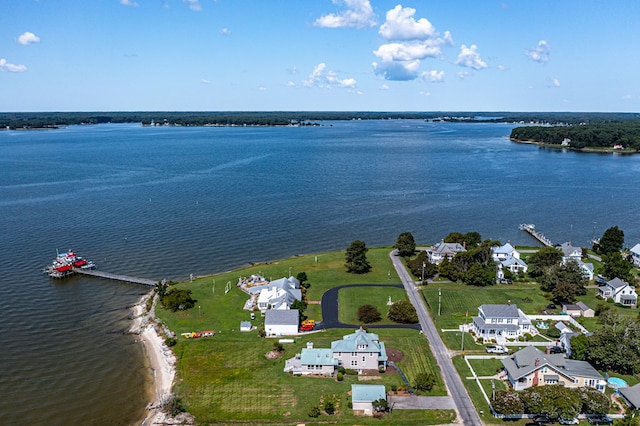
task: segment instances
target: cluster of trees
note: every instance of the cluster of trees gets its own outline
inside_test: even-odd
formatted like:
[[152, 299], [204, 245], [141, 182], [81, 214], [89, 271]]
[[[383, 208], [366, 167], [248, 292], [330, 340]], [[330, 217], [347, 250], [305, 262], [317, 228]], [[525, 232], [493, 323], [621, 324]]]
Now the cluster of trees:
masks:
[[571, 338], [571, 358], [590, 362], [597, 369], [606, 371], [610, 370], [623, 374], [635, 374], [640, 372], [640, 323], [634, 319], [615, 313], [610, 310], [606, 309], [598, 317], [599, 327], [589, 336], [579, 335]]
[[581, 149], [587, 147], [610, 148], [616, 145], [621, 145], [625, 148], [640, 151], [640, 119], [616, 123], [606, 123], [586, 125], [564, 126], [534, 126], [514, 128], [511, 133], [511, 138], [515, 140], [530, 141], [553, 145], [561, 145], [565, 139], [570, 139], [570, 148]]
[[194, 307], [197, 301], [191, 297], [191, 290], [170, 288], [172, 283], [162, 280], [156, 284], [154, 290], [159, 299], [161, 305], [165, 308], [175, 312], [179, 310], [186, 310]]
[[609, 399], [605, 394], [589, 387], [575, 388], [570, 388], [559, 385], [548, 385], [528, 388], [518, 392], [511, 390], [496, 390], [492, 403], [494, 410], [499, 413], [508, 415], [526, 413], [547, 415], [553, 418], [563, 417], [568, 418], [575, 418], [579, 413], [594, 414], [606, 414], [609, 409]]
[[472, 232], [464, 234], [453, 232], [444, 239], [444, 242], [453, 243], [459, 243], [466, 246], [466, 251], [457, 253], [453, 258], [443, 260], [438, 266], [438, 271], [440, 275], [446, 277], [452, 281], [460, 281], [468, 285], [481, 286], [487, 286], [495, 284], [496, 270], [496, 265], [492, 258], [492, 247], [501, 245], [500, 242], [488, 239], [482, 241], [480, 233]]
[[[391, 305], [386, 317], [395, 322], [405, 324], [413, 324], [419, 321], [415, 307], [408, 301], [399, 301]], [[382, 316], [375, 306], [367, 304], [359, 307], [357, 314], [359, 321], [365, 324], [368, 324], [380, 321]]]

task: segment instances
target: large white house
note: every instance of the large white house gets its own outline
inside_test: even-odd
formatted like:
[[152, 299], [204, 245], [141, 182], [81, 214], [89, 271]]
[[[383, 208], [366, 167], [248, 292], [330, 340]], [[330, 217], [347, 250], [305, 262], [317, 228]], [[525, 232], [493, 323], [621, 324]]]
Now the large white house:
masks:
[[606, 300], [611, 298], [616, 303], [628, 306], [636, 306], [638, 297], [636, 293], [635, 286], [632, 286], [627, 282], [616, 277], [598, 288], [598, 295]]
[[508, 242], [502, 246], [496, 247], [492, 247], [491, 252], [492, 250], [492, 259], [497, 262], [505, 260], [509, 258], [515, 258], [520, 259], [520, 253]]
[[314, 348], [312, 343], [308, 343], [306, 348], [294, 357], [286, 361], [284, 371], [299, 375], [307, 375], [311, 374], [330, 375], [340, 366], [346, 369], [353, 369], [361, 373], [365, 370], [386, 370], [388, 359], [384, 343], [380, 342], [377, 334], [369, 333], [361, 328], [351, 334], [344, 336], [342, 340], [333, 341], [330, 349], [320, 348]]
[[482, 338], [484, 342], [495, 341], [500, 344], [504, 344], [509, 339], [515, 339], [527, 333], [532, 334], [537, 334], [537, 330], [533, 327], [530, 319], [514, 304], [483, 304], [478, 309], [478, 316], [474, 316], [471, 324], [467, 327], [467, 331], [474, 332], [477, 338]]
[[589, 263], [582, 262], [582, 248], [572, 246], [571, 242], [566, 242], [555, 246], [563, 252], [562, 262], [565, 266], [569, 261], [575, 261], [581, 269], [583, 273], [589, 280], [593, 280], [594, 276], [594, 269], [593, 264]]
[[258, 294], [257, 301], [257, 306], [262, 313], [270, 309], [281, 310], [289, 309], [292, 303], [296, 300], [302, 300], [302, 294], [300, 288], [300, 282], [294, 276], [287, 278], [283, 278], [269, 282], [263, 285], [251, 287], [246, 290], [254, 297]]
[[640, 243], [639, 243], [635, 245], [630, 249], [630, 254], [632, 258], [634, 266], [640, 266]]
[[498, 265], [496, 277], [498, 281], [502, 281], [505, 277], [505, 271], [509, 271], [513, 274], [527, 273], [528, 269], [528, 265], [520, 258], [520, 254], [509, 242], [499, 247], [492, 247], [492, 258]]
[[462, 245], [458, 243], [446, 243], [442, 241], [431, 247], [426, 250], [428, 258], [431, 263], [438, 264], [442, 262], [445, 258], [450, 259], [454, 257], [457, 253], [466, 251], [466, 248]]

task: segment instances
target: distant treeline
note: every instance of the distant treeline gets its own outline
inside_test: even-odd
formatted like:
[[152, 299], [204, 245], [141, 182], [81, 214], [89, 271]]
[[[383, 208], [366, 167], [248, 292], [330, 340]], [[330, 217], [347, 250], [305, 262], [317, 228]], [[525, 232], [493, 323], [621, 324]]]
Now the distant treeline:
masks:
[[639, 114], [621, 113], [588, 113], [482, 112], [319, 112], [272, 111], [274, 112], [32, 112], [0, 113], [0, 129], [41, 129], [72, 125], [111, 123], [141, 123], [145, 125], [204, 126], [209, 125], [232, 126], [264, 126], [315, 125], [323, 121], [348, 120], [413, 119], [454, 122], [501, 122], [535, 124], [576, 124], [587, 123], [592, 124], [625, 123], [639, 119]]
[[530, 141], [550, 145], [567, 146], [573, 149], [596, 148], [619, 149], [630, 150], [640, 152], [640, 119], [615, 123], [588, 124], [574, 125], [548, 126], [534, 126], [514, 128], [511, 133], [511, 138], [520, 141]]

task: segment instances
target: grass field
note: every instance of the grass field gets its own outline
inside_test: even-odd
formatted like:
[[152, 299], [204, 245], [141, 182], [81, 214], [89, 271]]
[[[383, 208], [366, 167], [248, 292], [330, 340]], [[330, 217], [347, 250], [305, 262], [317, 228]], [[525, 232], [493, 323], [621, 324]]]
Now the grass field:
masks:
[[[197, 301], [195, 307], [187, 311], [169, 312], [160, 308], [156, 314], [174, 333], [212, 329], [216, 331], [215, 337], [203, 339], [184, 339], [178, 336], [178, 343], [173, 348], [178, 358], [175, 391], [184, 402], [199, 424], [230, 423], [246, 422], [256, 424], [332, 423], [337, 424], [381, 424], [380, 420], [352, 416], [352, 410], [348, 408], [350, 385], [359, 381], [358, 376], [345, 375], [343, 383], [329, 378], [293, 377], [283, 372], [285, 359], [293, 357], [309, 342], [313, 342], [315, 347], [330, 347], [331, 341], [340, 339], [354, 330], [332, 330], [295, 337], [293, 344], [285, 344], [285, 352], [281, 358], [271, 360], [264, 357], [278, 340], [259, 338], [256, 332], [243, 333], [239, 331], [240, 321], [249, 320], [250, 313], [242, 309], [248, 296], [236, 287], [237, 278], [259, 273], [265, 277], [275, 279], [305, 271], [311, 284], [308, 295], [310, 300], [320, 300], [323, 291], [338, 285], [352, 283], [400, 283], [388, 257], [389, 247], [369, 250], [367, 256], [374, 268], [370, 273], [362, 275], [346, 274], [344, 266], [344, 251], [316, 255], [311, 255], [251, 266], [247, 268], [178, 284], [177, 288], [189, 288]], [[437, 383], [429, 395], [442, 395], [446, 393], [439, 371], [426, 340], [415, 329], [375, 329], [388, 351], [400, 351], [405, 355], [397, 364], [410, 379], [423, 370], [437, 374]], [[444, 424], [452, 421], [456, 415], [450, 410], [395, 410], [381, 423], [411, 425]], [[336, 397], [338, 408], [336, 414], [310, 418], [307, 412], [328, 397]], [[399, 374], [379, 374], [374, 379], [361, 383], [382, 384], [389, 386], [404, 386]], [[363, 292], [345, 293], [348, 299], [364, 300], [371, 296], [370, 287], [366, 287]], [[395, 301], [404, 297], [403, 291], [381, 293], [384, 308], [389, 295]], [[320, 319], [320, 305], [309, 305], [307, 313], [311, 318]], [[262, 326], [262, 318], [258, 315], [253, 325]], [[226, 283], [231, 283], [231, 290], [225, 294]]]
[[378, 287], [372, 286], [363, 288], [350, 287], [341, 289], [338, 291], [339, 321], [348, 324], [360, 324], [357, 315], [358, 307], [368, 304], [374, 306], [381, 315], [381, 320], [374, 324], [395, 324], [387, 318], [388, 307], [387, 302], [390, 296], [393, 302], [408, 299], [404, 289], [387, 287]]

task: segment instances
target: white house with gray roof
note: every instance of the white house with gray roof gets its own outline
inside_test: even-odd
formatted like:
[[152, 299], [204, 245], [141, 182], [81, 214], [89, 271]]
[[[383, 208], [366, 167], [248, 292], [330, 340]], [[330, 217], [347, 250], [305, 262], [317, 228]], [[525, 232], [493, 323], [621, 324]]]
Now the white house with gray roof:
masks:
[[636, 293], [635, 286], [632, 286], [627, 282], [616, 277], [598, 288], [598, 295], [606, 300], [611, 298], [615, 303], [619, 303], [626, 306], [636, 306], [638, 297]]
[[630, 249], [630, 254], [632, 258], [634, 266], [640, 266], [640, 243], [639, 243], [635, 245]]
[[474, 316], [471, 324], [467, 327], [468, 331], [474, 332], [477, 338], [482, 338], [484, 342], [493, 341], [500, 344], [504, 344], [509, 339], [515, 339], [527, 333], [532, 334], [537, 334], [537, 330], [533, 327], [530, 319], [514, 304], [483, 304], [478, 309], [478, 316]]
[[563, 253], [562, 262], [565, 266], [569, 261], [575, 261], [578, 265], [584, 274], [589, 280], [593, 280], [594, 276], [594, 269], [593, 264], [589, 263], [582, 262], [582, 248], [572, 246], [571, 242], [566, 242], [555, 246], [557, 248]]
[[522, 390], [534, 386], [538, 386], [559, 384], [569, 388], [586, 387], [592, 387], [604, 393], [606, 381], [598, 371], [585, 361], [567, 359], [561, 354], [547, 354], [532, 346], [528, 346], [502, 360], [508, 379], [514, 390]]
[[299, 311], [296, 309], [292, 310], [266, 310], [265, 315], [264, 328], [267, 335], [272, 336], [294, 335], [298, 334], [299, 320]]
[[508, 242], [502, 246], [496, 247], [491, 247], [492, 255], [492, 259], [497, 262], [505, 260], [509, 258], [513, 258], [520, 259], [520, 253]]
[[292, 303], [296, 300], [302, 300], [302, 294], [300, 288], [300, 282], [295, 277], [283, 278], [269, 282], [263, 285], [246, 288], [246, 291], [251, 294], [254, 299], [257, 295], [257, 306], [260, 310], [263, 313], [270, 309], [289, 309]]
[[446, 258], [450, 259], [454, 257], [457, 253], [466, 251], [466, 248], [462, 245], [458, 243], [446, 243], [442, 241], [426, 250], [427, 255], [430, 262], [436, 264], [436, 265], [442, 262]]

